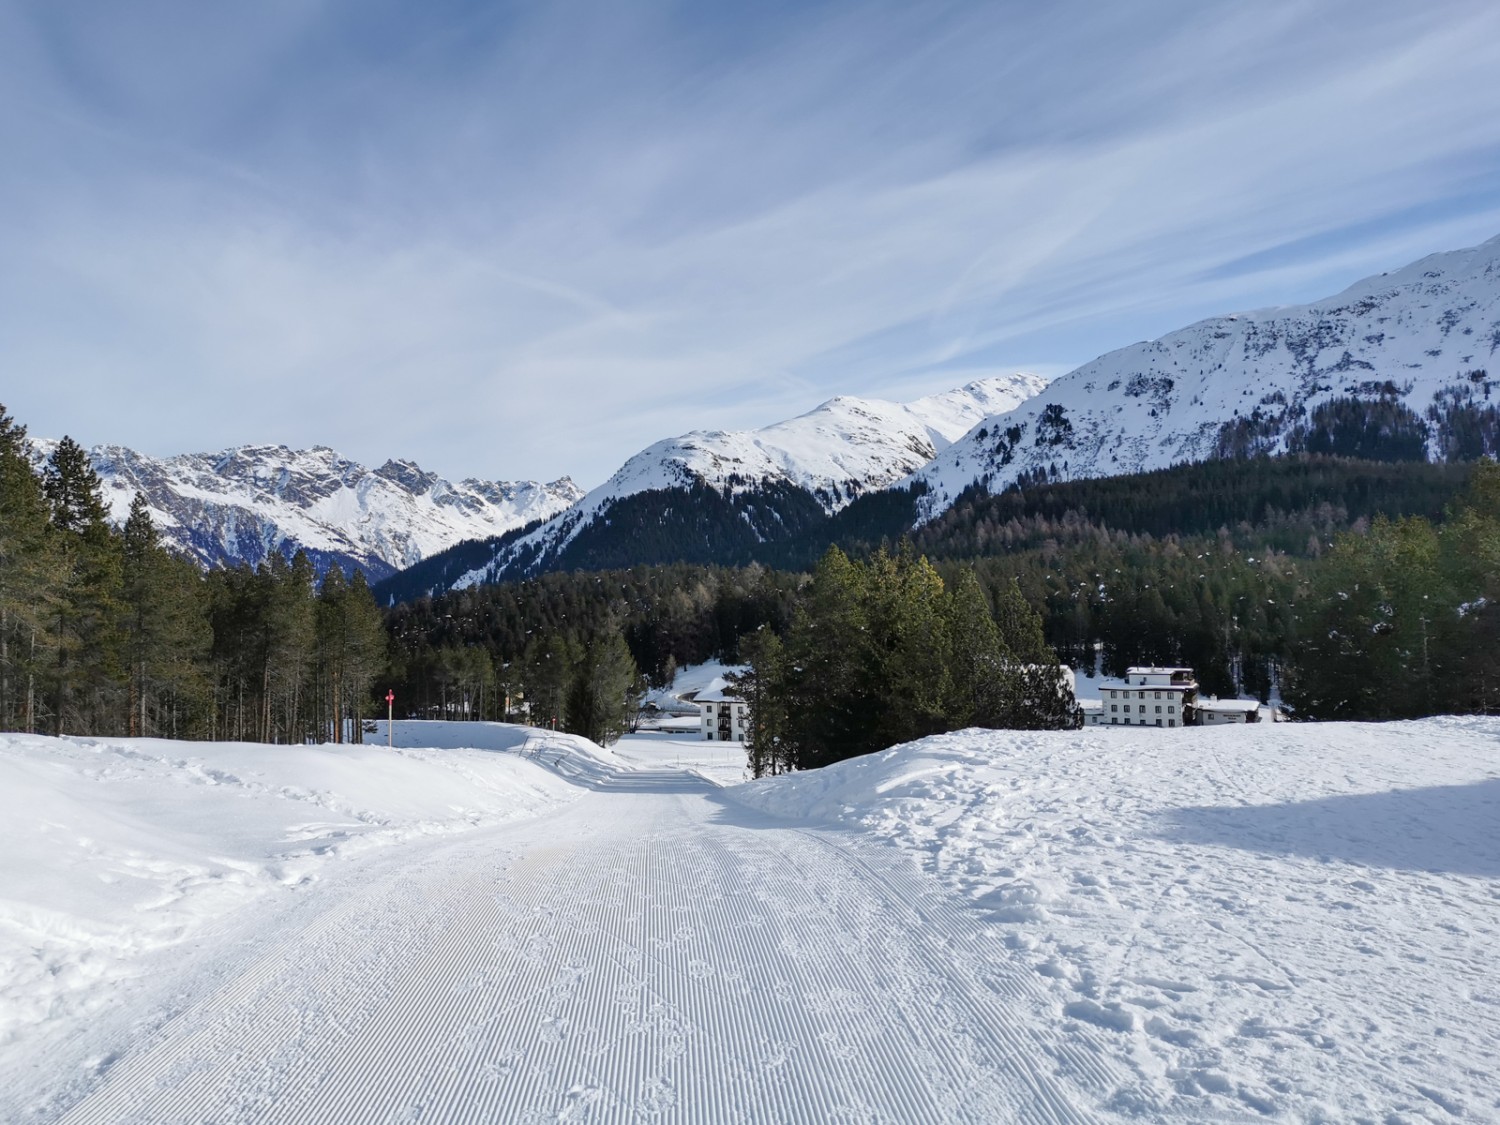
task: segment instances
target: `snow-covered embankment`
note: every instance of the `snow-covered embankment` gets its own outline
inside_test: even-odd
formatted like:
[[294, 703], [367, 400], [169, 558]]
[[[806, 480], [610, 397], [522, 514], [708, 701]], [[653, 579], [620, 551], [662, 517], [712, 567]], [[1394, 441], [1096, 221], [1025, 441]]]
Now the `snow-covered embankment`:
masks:
[[[0, 977], [0, 1045], [75, 1025], [111, 1002], [118, 986], [151, 971], [152, 957], [192, 943], [251, 905], [274, 912], [342, 861], [394, 844], [481, 827], [540, 813], [584, 792], [522, 753], [355, 746], [288, 746], [0, 735]], [[397, 741], [518, 749], [526, 743], [525, 729], [471, 723], [456, 743], [443, 724], [400, 725]], [[559, 753], [582, 753], [567, 736], [537, 735]]]
[[959, 732], [793, 777], [751, 783], [732, 791], [744, 802], [782, 816], [838, 823], [889, 838], [978, 907], [1001, 930], [1006, 946], [1050, 983], [1060, 1025], [1110, 1029], [1137, 1077], [1110, 1110], [1197, 1120], [1248, 1108], [1303, 1120], [1489, 1119], [1500, 1114], [1500, 820], [1500, 719], [1438, 719], [1398, 724], [1273, 725], [1173, 732]]

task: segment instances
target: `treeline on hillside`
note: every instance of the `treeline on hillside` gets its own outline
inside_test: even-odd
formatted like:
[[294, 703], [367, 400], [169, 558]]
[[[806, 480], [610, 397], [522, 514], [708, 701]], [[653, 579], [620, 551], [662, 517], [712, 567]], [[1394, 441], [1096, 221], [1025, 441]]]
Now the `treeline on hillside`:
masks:
[[[1292, 687], [1293, 677], [1308, 675], [1304, 652], [1318, 653], [1318, 609], [1332, 597], [1325, 585], [1361, 544], [1383, 544], [1390, 526], [1427, 527], [1443, 543], [1455, 519], [1479, 519], [1488, 465], [1393, 465], [1303, 459], [1195, 466], [1116, 481], [1038, 482], [999, 497], [970, 496], [968, 524], [957, 517], [919, 533], [914, 553], [927, 554], [951, 589], [970, 568], [989, 602], [999, 604], [1013, 581], [1042, 620], [1044, 641], [1071, 667], [1117, 675], [1134, 664], [1191, 664], [1208, 694], [1272, 697], [1286, 674], [1285, 690], [1304, 716], [1380, 717], [1425, 698], [1451, 712], [1491, 708], [1466, 676], [1443, 677], [1444, 693], [1415, 696], [1370, 670], [1362, 653], [1385, 653], [1384, 633], [1340, 656], [1338, 666], [1387, 686], [1388, 696], [1335, 705], [1333, 694]], [[496, 699], [496, 689], [473, 686], [485, 677], [502, 677], [535, 637], [561, 634], [578, 642], [611, 628], [622, 633], [638, 666], [656, 683], [666, 682], [675, 664], [740, 658], [743, 638], [763, 625], [786, 638], [803, 576], [761, 569], [672, 566], [593, 574], [553, 574], [527, 582], [466, 590], [391, 611], [405, 698], [433, 715], [451, 705], [465, 665], [473, 669], [463, 699]], [[1454, 606], [1443, 642], [1475, 669], [1494, 667], [1489, 652], [1474, 650], [1496, 602], [1481, 552], [1468, 552], [1478, 570], [1455, 568], [1450, 560], [1422, 582], [1437, 581], [1437, 602]], [[987, 526], [994, 532], [980, 557], [963, 558], [961, 529]], [[1167, 519], [1174, 510], [1201, 533], [1179, 532]], [[1008, 527], [1013, 531], [1009, 550], [998, 545]], [[470, 644], [484, 647], [485, 657], [463, 651]], [[868, 560], [879, 548], [846, 554]], [[1435, 625], [1425, 624], [1431, 654]], [[1116, 517], [1137, 530], [1111, 526]], [[497, 716], [501, 698], [485, 715]]]
[[0, 406], [0, 729], [43, 733], [249, 739], [284, 742], [341, 737], [369, 707], [372, 680], [385, 666], [385, 637], [378, 611], [361, 576], [332, 569], [319, 589], [305, 554], [288, 561], [276, 555], [267, 566], [204, 572], [161, 547], [144, 499], [137, 495], [123, 529], [110, 528], [98, 477], [80, 445], [64, 437], [39, 474], [33, 467], [25, 432]]
[[1395, 719], [1445, 713], [1494, 713], [1500, 710], [1500, 465], [1486, 459], [1476, 466], [1469, 489], [1440, 528], [1421, 516], [1392, 520], [1380, 516], [1365, 533], [1343, 533], [1315, 566], [1296, 610], [1296, 640], [1288, 664], [1284, 696], [1299, 716], [1320, 719]]
[[579, 574], [552, 574], [522, 582], [470, 588], [393, 607], [386, 616], [391, 640], [392, 677], [403, 714], [498, 719], [511, 716], [516, 699], [524, 696], [538, 711], [538, 722], [574, 730], [563, 684], [588, 653], [617, 636], [648, 684], [669, 685], [678, 666], [716, 658], [737, 659], [740, 639], [766, 625], [781, 631], [789, 624], [801, 577], [754, 566], [739, 568], [677, 565]]
[[1043, 639], [1040, 621], [1013, 581], [1001, 590], [993, 606], [971, 570], [960, 570], [948, 585], [934, 567], [905, 545], [894, 554], [878, 550], [868, 562], [852, 561], [835, 547], [826, 554], [803, 591], [784, 639], [765, 627], [742, 644], [750, 669], [734, 680], [751, 713], [746, 748], [754, 776], [821, 766], [937, 733], [969, 727], [1056, 729], [1076, 725], [1075, 705], [1056, 658]]
[[[543, 557], [537, 549], [509, 558], [509, 574], [515, 576], [541, 565], [556, 573], [689, 563], [740, 567], [755, 563], [783, 570], [809, 571], [831, 544], [858, 558], [911, 534], [918, 551], [932, 558], [962, 559], [1007, 554], [1090, 535], [1213, 536], [1227, 528], [1243, 546], [1300, 555], [1314, 553], [1338, 531], [1376, 515], [1438, 517], [1467, 480], [1468, 464], [1360, 460], [1302, 453], [1294, 456], [1220, 459], [1118, 477], [1063, 481], [1043, 472], [1027, 475], [995, 495], [977, 485], [965, 491], [951, 509], [913, 533], [924, 485], [865, 494], [832, 515], [824, 514], [809, 493], [785, 484], [729, 497], [707, 487], [642, 492], [610, 506], [604, 520], [587, 523], [559, 554]], [[384, 603], [411, 599], [489, 564], [500, 547], [521, 533], [494, 540], [459, 544], [376, 586], [377, 597]]]
[[963, 492], [951, 508], [914, 535], [917, 548], [935, 558], [966, 558], [1039, 547], [1050, 541], [1069, 543], [1106, 533], [1160, 538], [1214, 536], [1222, 529], [1251, 537], [1244, 545], [1314, 556], [1335, 532], [1377, 515], [1438, 517], [1464, 487], [1472, 466], [1458, 463], [1393, 463], [1301, 455], [1289, 457], [1209, 461], [1127, 476], [1060, 481], [1025, 479], [995, 495], [975, 487]]

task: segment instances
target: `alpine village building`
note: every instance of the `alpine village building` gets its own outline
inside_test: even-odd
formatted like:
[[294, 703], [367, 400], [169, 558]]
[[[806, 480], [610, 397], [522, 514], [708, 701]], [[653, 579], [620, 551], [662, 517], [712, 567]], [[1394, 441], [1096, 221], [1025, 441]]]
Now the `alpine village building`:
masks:
[[1247, 700], [1198, 699], [1198, 686], [1193, 669], [1184, 667], [1130, 667], [1122, 680], [1106, 680], [1100, 686], [1101, 699], [1080, 701], [1085, 726], [1140, 726], [1169, 727], [1259, 722], [1259, 703]]

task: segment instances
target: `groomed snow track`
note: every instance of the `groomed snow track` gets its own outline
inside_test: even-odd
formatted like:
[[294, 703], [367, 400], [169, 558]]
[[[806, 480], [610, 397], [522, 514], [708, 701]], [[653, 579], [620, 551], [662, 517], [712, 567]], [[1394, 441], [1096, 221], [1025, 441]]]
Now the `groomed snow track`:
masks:
[[70, 1125], [277, 1122], [337, 1123], [970, 1121], [1060, 1123], [1086, 1120], [1131, 1078], [1087, 1029], [1049, 1037], [1044, 990], [982, 921], [923, 877], [906, 858], [864, 837], [774, 821], [726, 800], [703, 778], [674, 771], [590, 771], [575, 778], [592, 791], [566, 809], [518, 826], [476, 832], [457, 842], [421, 846], [313, 921], [277, 935], [250, 965], [122, 1056], [85, 1097], [58, 1118]]

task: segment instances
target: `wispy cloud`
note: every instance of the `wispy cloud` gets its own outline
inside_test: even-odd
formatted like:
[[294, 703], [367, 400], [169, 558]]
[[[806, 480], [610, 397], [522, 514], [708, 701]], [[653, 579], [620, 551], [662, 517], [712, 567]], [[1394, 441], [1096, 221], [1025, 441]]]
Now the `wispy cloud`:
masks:
[[720, 5], [287, 2], [231, 8], [158, 2], [112, 8], [0, 6], [0, 328], [1, 400], [34, 429], [170, 452], [254, 440], [330, 444], [367, 461], [407, 455], [448, 474], [600, 479], [643, 444], [689, 428], [764, 425], [838, 393], [919, 395], [987, 370], [1065, 367], [1216, 311], [1315, 298], [1367, 273], [1500, 232], [1500, 11], [1487, 4], [1286, 0], [1253, 6], [1189, 3], [755, 6], [726, 19]]

